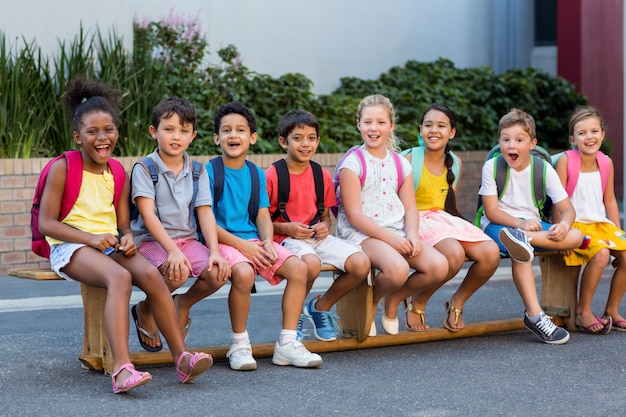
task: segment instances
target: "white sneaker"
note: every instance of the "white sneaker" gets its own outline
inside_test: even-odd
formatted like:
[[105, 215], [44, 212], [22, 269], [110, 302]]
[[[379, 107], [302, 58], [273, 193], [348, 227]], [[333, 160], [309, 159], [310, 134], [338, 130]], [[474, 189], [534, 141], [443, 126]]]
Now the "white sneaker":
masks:
[[534, 249], [530, 243], [531, 239], [527, 237], [523, 230], [516, 228], [505, 228], [500, 229], [499, 236], [500, 240], [507, 250], [510, 257], [514, 260], [520, 263], [527, 263], [532, 262], [534, 255]]
[[231, 369], [236, 370], [256, 370], [257, 364], [255, 360], [252, 355], [252, 351], [250, 343], [243, 342], [239, 343], [233, 343], [230, 348], [226, 355], [229, 360], [229, 364]]
[[289, 365], [308, 368], [321, 366], [323, 362], [321, 357], [317, 354], [309, 352], [303, 344], [297, 341], [295, 341], [281, 346], [279, 342], [276, 342], [272, 360], [273, 364], [282, 366]]

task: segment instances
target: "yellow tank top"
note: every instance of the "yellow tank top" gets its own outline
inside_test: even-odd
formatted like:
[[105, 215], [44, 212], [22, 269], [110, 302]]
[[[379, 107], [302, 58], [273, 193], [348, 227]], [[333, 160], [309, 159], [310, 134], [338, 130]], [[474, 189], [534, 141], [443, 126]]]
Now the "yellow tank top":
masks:
[[449, 187], [446, 180], [447, 173], [447, 169], [439, 176], [435, 176], [429, 172], [425, 164], [424, 163], [419, 184], [415, 194], [416, 202], [418, 210], [423, 210], [436, 209], [443, 210]]
[[[110, 172], [106, 171], [101, 175], [83, 171], [83, 176], [79, 194], [76, 202], [62, 223], [64, 223], [78, 229], [90, 233], [99, 234], [110, 233], [118, 237], [116, 212], [113, 204], [114, 196], [114, 177]], [[64, 242], [46, 236], [46, 239], [50, 245], [62, 243]]]

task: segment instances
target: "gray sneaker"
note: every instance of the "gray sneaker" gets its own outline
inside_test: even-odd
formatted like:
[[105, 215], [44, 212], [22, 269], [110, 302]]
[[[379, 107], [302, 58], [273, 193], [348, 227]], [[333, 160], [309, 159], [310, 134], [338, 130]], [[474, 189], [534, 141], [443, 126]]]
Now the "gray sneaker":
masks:
[[530, 239], [526, 235], [523, 230], [516, 228], [502, 228], [499, 233], [499, 239], [506, 248], [510, 257], [514, 260], [520, 263], [530, 263], [534, 258], [534, 249], [530, 243]]
[[531, 331], [545, 343], [552, 344], [564, 344], [569, 340], [570, 336], [568, 332], [564, 329], [555, 325], [549, 316], [542, 312], [538, 321], [534, 324], [525, 312], [524, 317], [524, 326]]

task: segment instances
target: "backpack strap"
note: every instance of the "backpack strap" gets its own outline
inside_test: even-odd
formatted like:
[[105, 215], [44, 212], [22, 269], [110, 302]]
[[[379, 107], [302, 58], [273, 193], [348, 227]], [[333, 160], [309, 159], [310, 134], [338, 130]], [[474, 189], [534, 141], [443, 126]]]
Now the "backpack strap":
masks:
[[109, 159], [108, 164], [110, 170], [114, 178], [114, 206], [117, 210], [126, 179], [126, 172], [122, 164], [118, 161], [114, 159]]
[[224, 166], [223, 161], [221, 156], [219, 156], [210, 160], [210, 164], [212, 165], [214, 182], [213, 183], [213, 206], [216, 207], [221, 198], [223, 192], [224, 180]]
[[251, 222], [255, 223], [257, 218], [260, 201], [260, 188], [258, 171], [256, 165], [248, 160], [244, 160], [247, 166], [250, 174], [251, 184], [251, 194], [248, 206], [248, 215]]
[[509, 167], [504, 158], [501, 155], [496, 157], [497, 158], [494, 164], [494, 177], [496, 181], [497, 193], [499, 201], [501, 199], [508, 184], [509, 178], [510, 176]]
[[403, 175], [402, 164], [400, 160], [400, 157], [397, 152], [391, 151], [392, 156], [395, 164], [397, 175], [397, 190], [399, 191], [403, 182]]
[[321, 217], [325, 210], [324, 193], [324, 182], [323, 171], [321, 165], [313, 161], [310, 161], [313, 172], [315, 186], [317, 210], [316, 214], [312, 220], [311, 219], [310, 225], [314, 225], [320, 221]]
[[[156, 211], [157, 216], [160, 220], [159, 208], [157, 202], [157, 184], [159, 179], [158, 175], [158, 171], [155, 163], [151, 158], [146, 156], [139, 160], [135, 165], [141, 165], [150, 176], [153, 184], [154, 194], [154, 203]], [[131, 206], [131, 219], [135, 219], [139, 217], [139, 212], [136, 206]]]
[[190, 159], [191, 171], [192, 171], [193, 189], [192, 198], [190, 207], [191, 211], [195, 209], [195, 201], [198, 193], [199, 185], [199, 178], [202, 172], [204, 167], [200, 162]]
[[[538, 156], [532, 156], [531, 161], [531, 180], [533, 196], [533, 200], [542, 220], [546, 220], [549, 216], [550, 205], [546, 195], [546, 161]], [[541, 181], [537, 181], [537, 178], [541, 178]]]
[[[411, 163], [413, 175], [414, 185], [414, 190], [417, 190], [419, 184], [421, 179], [421, 176], [424, 164], [425, 148], [422, 146], [417, 146], [406, 150], [401, 153], [401, 155], [411, 155]], [[455, 179], [452, 186], [456, 189], [457, 183], [459, 178], [460, 170], [460, 164], [458, 156], [454, 152], [450, 151], [453, 161], [452, 170], [455, 176]]]
[[83, 164], [81, 152], [80, 150], [64, 151], [64, 155], [66, 159], [67, 167], [65, 185], [61, 202], [59, 216], [59, 220], [64, 219], [73, 207], [78, 198], [83, 175]]
[[273, 163], [277, 174], [278, 190], [277, 196], [278, 204], [277, 210], [272, 214], [271, 218], [274, 223], [281, 216], [286, 222], [292, 222], [287, 214], [286, 208], [290, 193], [290, 181], [288, 168], [285, 159], [281, 159]]
[[[569, 197], [571, 198], [577, 183], [580, 171], [581, 159], [579, 152], [576, 150], [569, 150], [564, 152], [568, 157], [566, 187], [565, 187]], [[600, 173], [603, 193], [606, 189], [610, 173], [610, 160], [608, 156], [599, 150], [596, 155], [596, 159]]]

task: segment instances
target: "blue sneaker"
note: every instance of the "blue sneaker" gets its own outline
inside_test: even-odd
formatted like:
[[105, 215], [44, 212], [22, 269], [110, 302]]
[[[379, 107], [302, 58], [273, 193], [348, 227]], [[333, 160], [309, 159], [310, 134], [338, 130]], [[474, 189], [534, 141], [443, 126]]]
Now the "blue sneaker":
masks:
[[303, 320], [309, 316], [304, 315], [306, 314], [301, 314], [298, 323], [296, 340], [301, 343], [304, 339], [303, 328]]
[[332, 341], [336, 340], [339, 327], [336, 320], [336, 316], [327, 311], [318, 311], [315, 307], [315, 303], [319, 297], [314, 298], [305, 306], [308, 317], [313, 324], [315, 337], [320, 340], [325, 341]]

